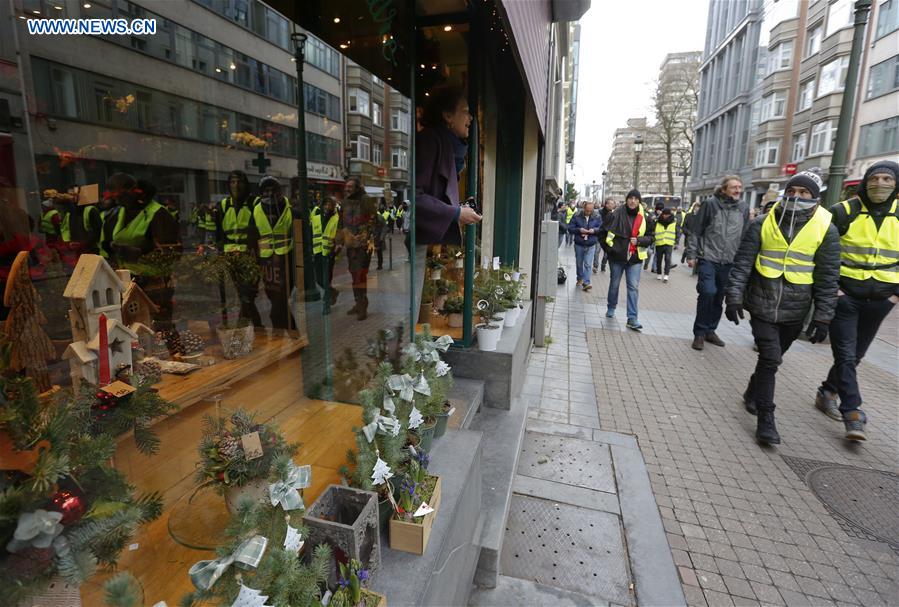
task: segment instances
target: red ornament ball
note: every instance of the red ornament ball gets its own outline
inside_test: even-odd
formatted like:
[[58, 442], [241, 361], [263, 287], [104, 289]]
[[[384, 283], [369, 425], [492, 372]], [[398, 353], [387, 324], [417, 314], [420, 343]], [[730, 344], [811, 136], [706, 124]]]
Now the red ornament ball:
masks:
[[51, 499], [53, 505], [50, 509], [61, 513], [63, 516], [60, 522], [65, 526], [68, 526], [77, 523], [83, 516], [87, 509], [86, 503], [82, 496], [72, 491], [66, 490], [59, 490]]

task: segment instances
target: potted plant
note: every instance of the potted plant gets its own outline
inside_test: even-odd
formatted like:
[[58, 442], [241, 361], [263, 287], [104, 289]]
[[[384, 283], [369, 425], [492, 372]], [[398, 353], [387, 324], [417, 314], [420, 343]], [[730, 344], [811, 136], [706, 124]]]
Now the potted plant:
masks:
[[446, 316], [447, 316], [448, 326], [452, 328], [459, 328], [463, 326], [463, 321], [464, 299], [460, 296], [449, 296], [445, 301], [440, 312]]
[[475, 287], [475, 294], [478, 299], [477, 304], [477, 309], [480, 322], [476, 327], [478, 342], [478, 346], [481, 351], [495, 351], [501, 336], [502, 328], [502, 322], [497, 316], [501, 298], [504, 292], [487, 271], [483, 271], [478, 275], [479, 280]]
[[453, 281], [440, 279], [442, 280], [433, 281], [435, 282], [435, 291], [434, 306], [437, 310], [442, 309], [449, 295], [456, 292], [458, 288], [457, 284]]
[[440, 261], [437, 257], [430, 257], [427, 259], [426, 266], [430, 272], [430, 279], [435, 281], [441, 279], [442, 275], [443, 266]]
[[209, 415], [204, 416], [202, 436], [199, 447], [200, 460], [197, 477], [200, 482], [213, 484], [216, 490], [224, 496], [229, 512], [236, 513], [240, 499], [247, 498], [255, 503], [269, 500], [268, 485], [275, 460], [285, 455], [292, 456], [298, 448], [299, 444], [288, 444], [280, 434], [271, 426], [255, 423], [254, 414], [239, 408], [228, 418], [215, 418]]
[[429, 456], [413, 449], [406, 470], [407, 475], [401, 482], [396, 514], [390, 519], [390, 548], [421, 555], [425, 552], [441, 498], [441, 477], [428, 474], [427, 470]]
[[348, 563], [339, 563], [339, 572], [338, 587], [332, 596], [329, 603], [329, 607], [386, 607], [386, 597], [364, 587], [370, 578], [369, 571], [363, 568], [362, 564], [354, 559], [350, 559]]
[[433, 304], [436, 293], [435, 281], [425, 281], [423, 288], [418, 321], [421, 324], [426, 324], [430, 323], [431, 315], [433, 308]]
[[201, 260], [197, 269], [207, 282], [220, 285], [227, 282], [232, 285], [240, 302], [239, 308], [223, 306], [221, 311], [222, 323], [216, 329], [225, 359], [233, 359], [248, 354], [252, 349], [255, 334], [252, 319], [255, 302], [247, 300], [255, 290], [261, 277], [261, 270], [254, 255], [244, 252], [217, 253], [204, 249], [201, 253]]

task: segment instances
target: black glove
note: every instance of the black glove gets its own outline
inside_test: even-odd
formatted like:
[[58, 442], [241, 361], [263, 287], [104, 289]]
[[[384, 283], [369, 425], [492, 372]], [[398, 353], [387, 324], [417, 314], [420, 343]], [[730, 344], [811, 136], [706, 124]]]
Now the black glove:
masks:
[[741, 304], [727, 304], [725, 311], [725, 317], [736, 325], [739, 325], [739, 320], [744, 319], [743, 308]]
[[827, 338], [829, 330], [829, 324], [819, 321], [812, 321], [809, 326], [806, 332], [806, 336], [808, 337], [810, 342], [814, 344], [823, 342]]

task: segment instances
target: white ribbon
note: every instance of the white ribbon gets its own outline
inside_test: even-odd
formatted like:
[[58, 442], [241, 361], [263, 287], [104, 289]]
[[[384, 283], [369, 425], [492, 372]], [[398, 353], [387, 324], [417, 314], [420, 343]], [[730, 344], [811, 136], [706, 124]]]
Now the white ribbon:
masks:
[[374, 420], [362, 428], [363, 433], [370, 444], [373, 441], [376, 433], [379, 431], [384, 434], [389, 434], [396, 437], [399, 433], [400, 427], [400, 423], [398, 419], [394, 417], [386, 417], [378, 414]]

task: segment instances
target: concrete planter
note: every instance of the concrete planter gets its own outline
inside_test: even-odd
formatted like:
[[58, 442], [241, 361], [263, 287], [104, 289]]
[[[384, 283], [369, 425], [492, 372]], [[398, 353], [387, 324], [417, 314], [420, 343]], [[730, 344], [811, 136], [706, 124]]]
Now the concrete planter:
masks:
[[304, 517], [304, 522], [309, 532], [309, 545], [326, 543], [331, 545], [337, 559], [355, 559], [361, 562], [364, 568], [372, 572], [376, 571], [380, 565], [380, 546], [378, 497], [376, 493], [339, 485], [332, 484], [325, 490], [308, 510]]

